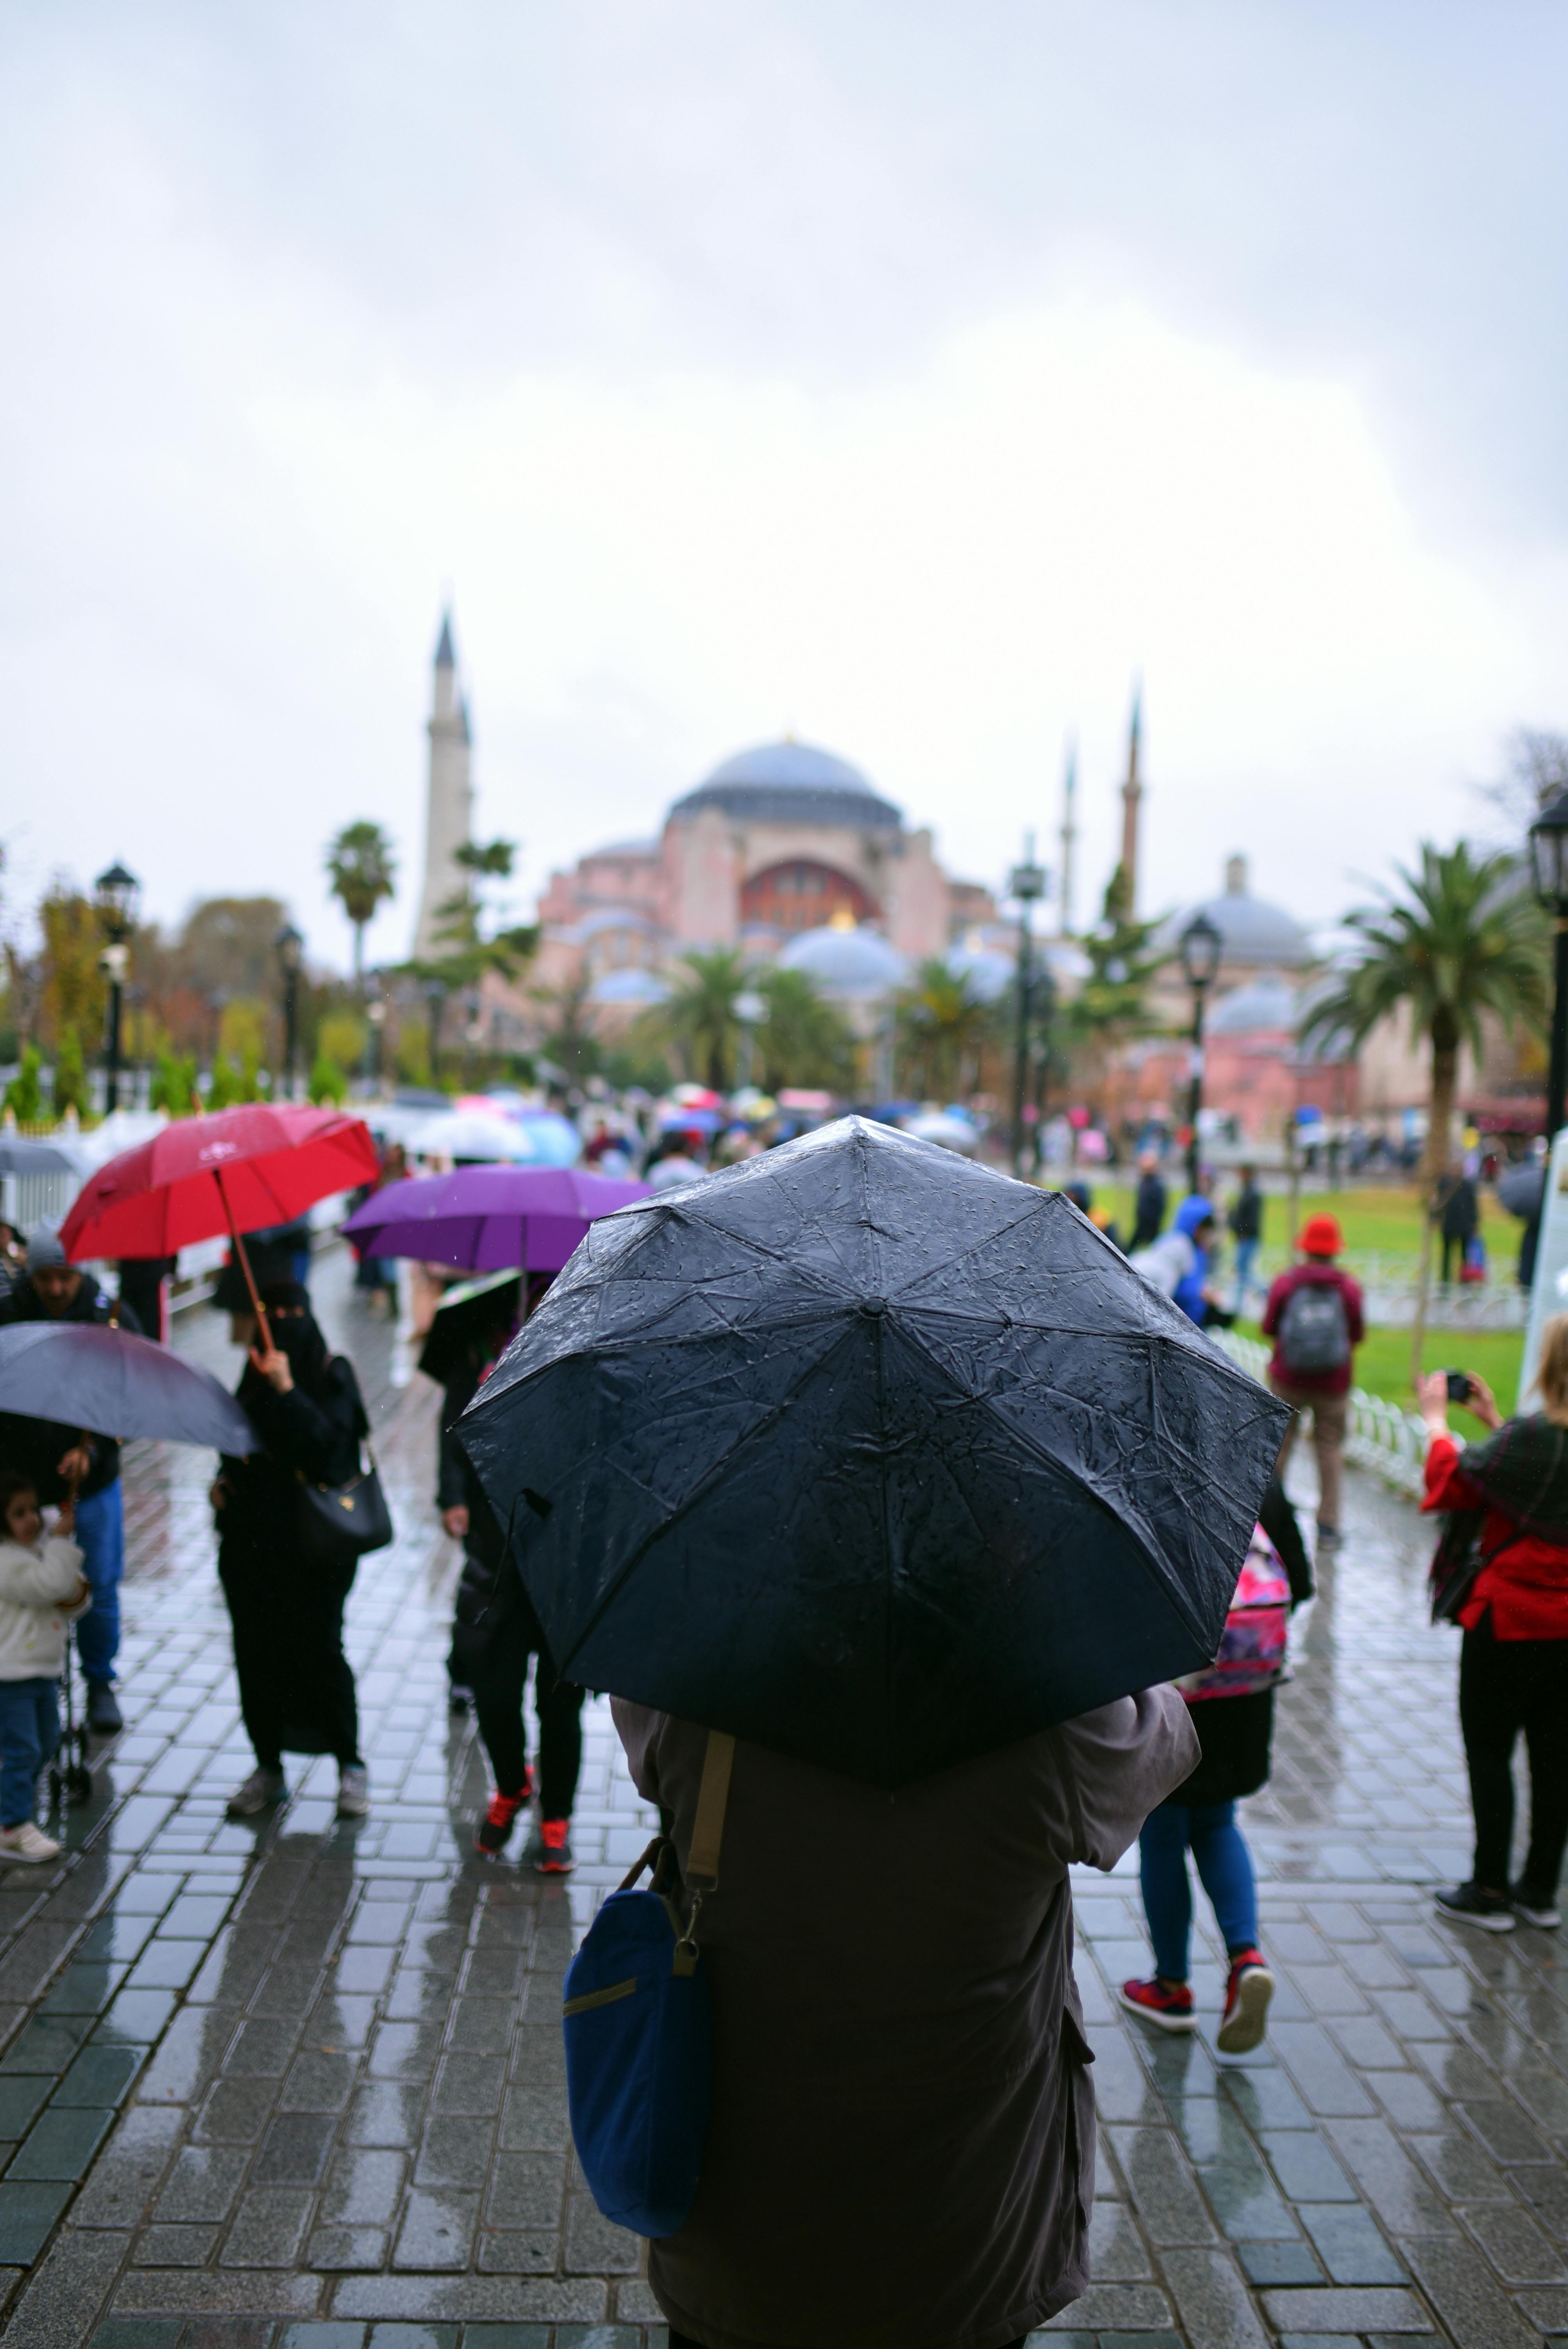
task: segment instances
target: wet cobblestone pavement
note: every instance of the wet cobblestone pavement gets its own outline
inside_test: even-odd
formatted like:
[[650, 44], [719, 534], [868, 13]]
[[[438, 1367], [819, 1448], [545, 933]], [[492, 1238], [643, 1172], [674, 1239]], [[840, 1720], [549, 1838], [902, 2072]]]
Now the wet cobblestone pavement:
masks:
[[[315, 1280], [323, 1320], [361, 1367], [400, 1540], [362, 1568], [348, 1613], [375, 1806], [366, 1822], [335, 1819], [330, 1764], [302, 1768], [282, 1816], [256, 1827], [225, 1821], [223, 1797], [247, 1767], [204, 1495], [211, 1456], [138, 1445], [129, 1454], [124, 1733], [98, 1751], [92, 1805], [67, 1815], [63, 1864], [0, 1876], [0, 2301], [11, 2349], [663, 2349], [635, 2240], [600, 2220], [570, 2161], [560, 2058], [559, 1984], [573, 1936], [647, 1837], [603, 1704], [590, 1708], [571, 1886], [547, 1885], [470, 1850], [486, 1778], [469, 1721], [449, 1718], [443, 1657], [456, 1558], [431, 1510], [432, 1395], [392, 1381], [388, 1329], [369, 1319], [330, 1255]], [[1467, 1809], [1454, 1713], [1454, 1640], [1426, 1629], [1421, 1581], [1429, 1539], [1408, 1505], [1353, 1475], [1346, 1549], [1297, 1629], [1295, 1678], [1281, 1694], [1274, 1783], [1245, 1811], [1263, 1879], [1264, 1941], [1279, 1982], [1267, 2048], [1236, 2063], [1214, 2057], [1222, 1957], [1201, 1902], [1195, 1984], [1204, 2028], [1187, 2043], [1148, 2034], [1115, 2005], [1119, 1981], [1148, 1967], [1134, 1867], [1078, 1877], [1079, 1977], [1096, 2049], [1102, 2154], [1091, 2290], [1037, 2338], [1083, 2348], [1449, 2340], [1462, 2349], [1516, 2349], [1568, 2332], [1568, 2006], [1557, 1934], [1476, 1935], [1436, 1921], [1428, 1888], [1467, 1868]], [[177, 1341], [232, 1380], [222, 1322], [188, 1314]]]

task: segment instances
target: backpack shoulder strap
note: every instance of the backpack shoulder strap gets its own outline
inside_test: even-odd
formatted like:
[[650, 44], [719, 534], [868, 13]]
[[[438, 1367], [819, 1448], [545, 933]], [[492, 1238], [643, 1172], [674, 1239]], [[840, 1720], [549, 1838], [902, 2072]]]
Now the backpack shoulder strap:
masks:
[[686, 1873], [686, 1881], [695, 1889], [712, 1890], [717, 1887], [721, 1847], [736, 1741], [730, 1734], [709, 1730]]

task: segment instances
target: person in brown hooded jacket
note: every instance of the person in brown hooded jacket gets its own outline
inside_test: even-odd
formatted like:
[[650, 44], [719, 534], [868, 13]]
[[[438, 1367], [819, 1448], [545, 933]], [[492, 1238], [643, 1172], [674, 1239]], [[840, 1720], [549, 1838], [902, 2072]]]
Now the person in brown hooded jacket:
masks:
[[[1198, 1760], [1198, 1744], [1179, 1692], [1166, 1686], [1111, 1704], [889, 1794], [751, 1744], [736, 1747], [717, 1889], [704, 1905], [702, 1939], [715, 2023], [715, 2081], [704, 2169], [687, 2224], [650, 2247], [649, 2279], [678, 2349], [1009, 2349], [1083, 2291], [1096, 2144], [1089, 2052], [1072, 1971], [1071, 1863], [1109, 1868]], [[612, 1707], [636, 1785], [669, 1819], [683, 1868], [689, 1849], [707, 1732], [619, 1698]]]

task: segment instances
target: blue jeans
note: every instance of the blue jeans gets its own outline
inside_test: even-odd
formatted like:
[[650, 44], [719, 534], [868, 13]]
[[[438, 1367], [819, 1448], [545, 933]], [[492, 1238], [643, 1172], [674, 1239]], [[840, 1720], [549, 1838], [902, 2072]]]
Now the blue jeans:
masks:
[[1235, 1247], [1235, 1295], [1233, 1309], [1239, 1315], [1244, 1311], [1246, 1296], [1252, 1283], [1253, 1269], [1260, 1245], [1256, 1239], [1237, 1240]]
[[1168, 1800], [1148, 1816], [1140, 1837], [1140, 1883], [1158, 1974], [1171, 1982], [1187, 1981], [1192, 1899], [1185, 1857], [1190, 1847], [1230, 1955], [1256, 1945], [1258, 1929], [1255, 1880], [1250, 1854], [1235, 1821], [1233, 1802], [1192, 1806]]
[[59, 1744], [56, 1681], [39, 1676], [18, 1680], [0, 1681], [0, 1826], [12, 1828], [34, 1819], [38, 1775]]
[[83, 1572], [92, 1590], [91, 1610], [78, 1621], [76, 1631], [77, 1649], [84, 1674], [88, 1681], [107, 1683], [112, 1679], [119, 1643], [119, 1586], [124, 1568], [124, 1535], [121, 1485], [118, 1478], [102, 1490], [77, 1504], [75, 1537], [84, 1555]]

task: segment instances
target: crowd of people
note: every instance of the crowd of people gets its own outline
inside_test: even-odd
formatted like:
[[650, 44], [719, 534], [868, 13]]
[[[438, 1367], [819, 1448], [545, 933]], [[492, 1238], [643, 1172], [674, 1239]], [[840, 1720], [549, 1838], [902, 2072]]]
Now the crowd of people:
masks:
[[[871, 2146], [842, 2116], [903, 2096], [935, 2107], [984, 2148], [934, 2202], [913, 2154], [907, 2200], [925, 2215], [895, 2262], [910, 2306], [965, 2308], [964, 2336], [1017, 2343], [1082, 2289], [1094, 2121], [1070, 1960], [1069, 1867], [1109, 1867], [1136, 1839], [1153, 1971], [1123, 1984], [1122, 2006], [1150, 2030], [1190, 2033], [1200, 2022], [1191, 1967], [1194, 1868], [1227, 1951], [1216, 2047], [1243, 2054], [1264, 2038], [1274, 1982], [1260, 1940], [1256, 1876], [1236, 1806], [1267, 1782], [1290, 1615], [1314, 1595], [1314, 1566], [1283, 1481], [1298, 1433], [1309, 1424], [1317, 1473], [1316, 1559], [1330, 1559], [1343, 1539], [1347, 1400], [1365, 1310], [1335, 1216], [1314, 1212], [1261, 1302], [1269, 1386], [1290, 1414], [1215, 1664], [1177, 1683], [1135, 1694], [914, 1786], [892, 1805], [850, 1781], [758, 1750], [740, 1780], [730, 1829], [740, 1852], [713, 1945], [730, 1970], [714, 2129], [726, 2152], [691, 2223], [656, 2249], [654, 2275], [676, 2344], [769, 2336], [781, 2256], [795, 2263], [798, 2307], [852, 2306], [861, 2284], [810, 2240], [828, 2178], [835, 2202], [830, 2241], [864, 2247], [900, 2199], [866, 2176]], [[1484, 1380], [1437, 1372], [1419, 1388], [1428, 1437], [1425, 1507], [1444, 1520], [1433, 1573], [1434, 1611], [1460, 1627], [1459, 1710], [1476, 1828], [1471, 1876], [1434, 1894], [1445, 1918], [1485, 1931], [1554, 1928], [1568, 1822], [1568, 1314], [1547, 1323], [1539, 1361], [1540, 1408], [1504, 1419]], [[218, 1292], [244, 1359], [235, 1392], [259, 1439], [253, 1452], [222, 1458], [211, 1496], [242, 1716], [256, 1765], [230, 1797], [231, 1816], [261, 1820], [287, 1797], [286, 1754], [333, 1756], [340, 1817], [363, 1817], [371, 1800], [343, 1620], [358, 1563], [301, 1504], [307, 1488], [345, 1488], [362, 1472], [368, 1418], [352, 1363], [332, 1349], [310, 1306], [308, 1236], [291, 1228], [258, 1244], [259, 1288], [228, 1275]], [[462, 1413], [550, 1287], [552, 1276], [510, 1273], [455, 1286], [429, 1319], [419, 1365], [442, 1391], [432, 1506], [461, 1554], [449, 1669], [453, 1711], [473, 1710], [494, 1785], [472, 1842], [493, 1864], [529, 1815], [521, 1863], [547, 1876], [569, 1872], [585, 1690], [562, 1677], [457, 1429]], [[36, 1781], [58, 1740], [56, 1687], [74, 1640], [94, 1733], [112, 1735], [124, 1533], [114, 1439], [12, 1413], [0, 1421], [0, 1859], [41, 1863], [61, 1848], [36, 1823]], [[1228, 1326], [1252, 1293], [1266, 1206], [1251, 1168], [1223, 1209], [1202, 1190], [1171, 1205], [1157, 1163], [1142, 1166], [1128, 1246], [1134, 1264], [1199, 1330]], [[839, 1960], [838, 1986], [852, 2010], [895, 1995], [899, 2030], [832, 2044], [834, 2131], [825, 2131], [811, 2050], [782, 2023], [811, 1958], [794, 1863], [803, 1836], [850, 1843], [862, 1857], [874, 1930]], [[138, 1325], [129, 1283], [113, 1298], [41, 1226], [5, 1264], [0, 1323], [42, 1319]], [[688, 1853], [703, 1772], [705, 1731], [617, 1698], [614, 1713], [634, 1781]], [[759, 2222], [753, 2176], [784, 2162], [817, 2176], [798, 2230]], [[923, 1893], [925, 1855], [962, 1842], [973, 1865], [952, 1930]], [[1513, 1748], [1524, 1738], [1532, 1783], [1528, 1847], [1514, 1877]], [[1469, 1409], [1488, 1437], [1461, 1450], [1447, 1426], [1450, 1403]], [[1119, 1246], [1112, 1221], [1076, 1185], [1073, 1202]], [[524, 1709], [531, 1671], [539, 1743], [531, 1762]], [[1222, 1226], [1235, 1246], [1231, 1284], [1219, 1278]], [[920, 2080], [906, 2079], [898, 2050], [919, 2040]], [[680, 1133], [655, 1165], [686, 1155]]]

